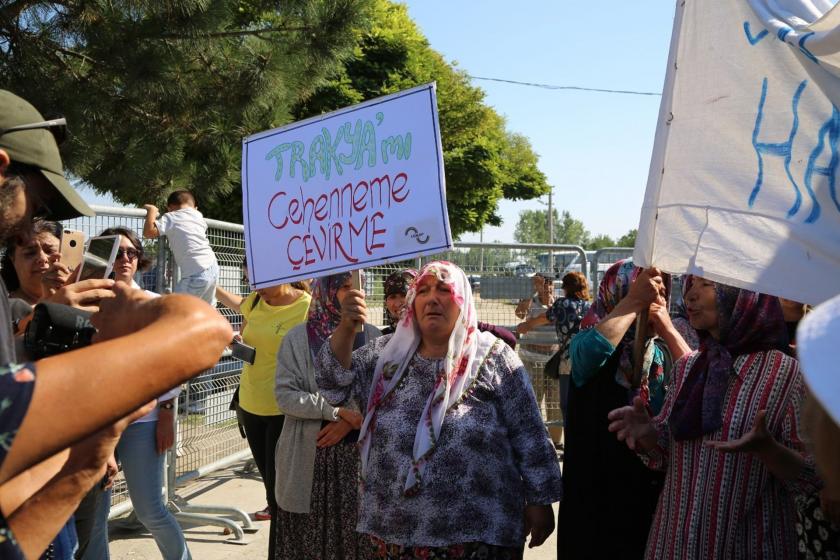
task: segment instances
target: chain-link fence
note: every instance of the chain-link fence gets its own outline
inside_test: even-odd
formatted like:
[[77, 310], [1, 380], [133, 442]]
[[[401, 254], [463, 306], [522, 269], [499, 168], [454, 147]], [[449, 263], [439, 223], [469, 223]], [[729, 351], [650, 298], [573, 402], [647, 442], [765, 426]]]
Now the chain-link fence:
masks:
[[[593, 292], [607, 267], [616, 261], [632, 255], [632, 249], [615, 247], [591, 253], [576, 246], [556, 245], [488, 244], [464, 243], [447, 253], [366, 269], [365, 286], [370, 315], [377, 326], [385, 323], [383, 282], [390, 273], [407, 268], [417, 268], [430, 259], [445, 259], [459, 265], [470, 278], [480, 321], [515, 331], [519, 321], [544, 312], [535, 291], [533, 276], [537, 274], [554, 279], [554, 296], [561, 295], [559, 279], [569, 271], [581, 271], [590, 279]], [[241, 362], [225, 355], [212, 370], [202, 373], [185, 386], [179, 398], [175, 446], [168, 456], [167, 479], [170, 504], [179, 518], [226, 526], [234, 534], [233, 542], [242, 542], [243, 532], [254, 530], [245, 514], [230, 507], [196, 507], [178, 498], [175, 488], [187, 482], [250, 456], [246, 440], [241, 437], [234, 413], [228, 408], [241, 374]], [[549, 427], [562, 425], [557, 382], [543, 376], [543, 366], [555, 351], [557, 342], [553, 326], [547, 325], [520, 337], [518, 350], [528, 370], [546, 422]], [[242, 225], [208, 220], [208, 236], [220, 266], [219, 286], [234, 294], [245, 296], [249, 287], [243, 275], [244, 237]], [[163, 239], [143, 240], [146, 254], [153, 257], [153, 268], [139, 275], [138, 282], [145, 289], [168, 294], [180, 274]], [[69, 220], [64, 227], [83, 231], [88, 236], [95, 236], [108, 227], [123, 226], [142, 234], [145, 210], [96, 207], [97, 217]], [[120, 476], [114, 486], [112, 516], [123, 514], [131, 508], [124, 482]], [[219, 305], [219, 310], [238, 331], [243, 319], [237, 312]], [[233, 523], [229, 517], [236, 519], [242, 524]]]

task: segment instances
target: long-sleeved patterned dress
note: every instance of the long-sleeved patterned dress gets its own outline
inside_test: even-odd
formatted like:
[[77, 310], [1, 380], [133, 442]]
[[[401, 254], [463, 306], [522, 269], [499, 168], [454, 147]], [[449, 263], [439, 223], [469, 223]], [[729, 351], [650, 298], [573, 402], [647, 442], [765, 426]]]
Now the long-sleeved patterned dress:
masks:
[[[406, 496], [403, 491], [407, 473], [411, 465], [413, 442], [422, 410], [431, 392], [442, 361], [413, 355], [403, 384], [379, 408], [364, 489], [360, 502], [358, 530], [391, 544], [413, 547], [436, 547], [479, 542], [502, 547], [522, 547], [525, 538], [523, 516], [525, 504], [548, 504], [560, 500], [562, 492], [559, 467], [554, 450], [542, 421], [528, 377], [518, 357], [506, 344], [498, 341], [484, 364], [474, 385], [459, 403], [449, 410], [434, 452], [430, 456], [421, 488], [416, 495]], [[375, 363], [378, 356], [392, 335], [386, 335], [354, 351], [351, 369], [346, 371], [336, 359], [327, 343], [316, 360], [316, 378], [322, 395], [333, 403], [355, 398], [366, 410]]]
[[[811, 456], [805, 452], [799, 430], [800, 409], [803, 397], [803, 382], [796, 360], [776, 350], [769, 350], [736, 357], [723, 403], [723, 423], [719, 430], [699, 438], [677, 441], [671, 436], [667, 420], [685, 377], [699, 354], [694, 353], [684, 357], [675, 364], [672, 374], [675, 384], [669, 392], [662, 410], [654, 420], [658, 433], [658, 447], [641, 458], [652, 467], [666, 470], [666, 478], [648, 540], [646, 557], [650, 559], [704, 560], [713, 558], [740, 559], [796, 558], [797, 552], [795, 494], [812, 492], [818, 482]], [[777, 442], [802, 454], [806, 465], [796, 480], [785, 482], [772, 475], [762, 461], [753, 455], [745, 452], [727, 453], [703, 445], [706, 440], [735, 440], [750, 432], [759, 410], [766, 410], [767, 427]]]

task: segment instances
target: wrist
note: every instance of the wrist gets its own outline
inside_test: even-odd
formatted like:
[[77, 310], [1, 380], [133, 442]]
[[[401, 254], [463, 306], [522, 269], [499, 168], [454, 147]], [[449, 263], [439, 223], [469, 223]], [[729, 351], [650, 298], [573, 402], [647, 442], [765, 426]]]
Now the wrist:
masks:
[[634, 314], [638, 314], [649, 307], [648, 303], [629, 295], [617, 303], [615, 310], [627, 314], [631, 313]]
[[175, 405], [174, 403], [174, 399], [170, 399], [163, 401], [159, 401], [157, 407], [160, 413], [174, 413], [174, 409]]

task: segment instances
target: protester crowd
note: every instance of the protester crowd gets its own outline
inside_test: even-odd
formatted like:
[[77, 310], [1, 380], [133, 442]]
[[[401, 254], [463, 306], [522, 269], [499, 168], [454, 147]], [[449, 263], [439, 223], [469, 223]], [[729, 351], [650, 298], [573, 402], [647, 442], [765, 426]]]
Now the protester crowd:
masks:
[[[682, 309], [670, 315], [672, 278], [654, 268], [640, 269], [630, 259], [617, 262], [605, 273], [593, 301], [584, 275], [570, 272], [561, 279], [562, 297], [555, 298], [554, 275], [534, 276], [534, 295], [518, 305], [520, 336], [540, 328], [543, 338], [524, 338], [517, 354], [515, 337], [503, 328], [480, 321], [469, 278], [456, 264], [434, 260], [419, 270], [401, 269], [384, 280], [385, 321], [370, 316], [364, 291], [354, 288], [349, 273], [327, 275], [308, 282], [261, 288], [241, 298], [217, 286], [219, 269], [193, 192], [171, 192], [164, 216], [150, 203], [142, 234], [147, 238], [166, 236], [184, 275], [171, 296], [142, 291], [134, 279], [149, 263], [138, 233], [120, 226], [100, 232], [119, 239], [112, 279], [77, 281], [59, 253], [61, 227], [56, 221], [93, 213], [64, 177], [58, 147], [64, 119], [46, 121], [29, 102], [0, 90], [0, 240], [4, 243], [0, 302], [0, 558], [108, 559], [109, 488], [121, 467], [135, 511], [166, 560], [192, 558], [184, 534], [162, 498], [164, 452], [172, 445], [180, 384], [215, 364], [235, 334], [215, 308], [216, 298], [244, 316], [239, 341], [256, 349], [243, 372], [234, 407], [267, 492], [265, 509], [256, 516], [270, 521], [268, 558], [297, 560], [452, 558], [522, 559], [525, 545], [540, 546], [556, 528], [552, 505], [559, 502], [557, 558], [840, 558], [840, 386], [831, 357], [839, 341], [840, 299], [811, 310], [800, 304], [691, 276], [682, 278]], [[34, 360], [20, 342], [40, 304], [58, 304], [88, 312], [96, 333], [90, 346]], [[541, 406], [546, 398], [560, 401], [564, 431], [548, 434]], [[561, 469], [556, 448], [566, 446]]]

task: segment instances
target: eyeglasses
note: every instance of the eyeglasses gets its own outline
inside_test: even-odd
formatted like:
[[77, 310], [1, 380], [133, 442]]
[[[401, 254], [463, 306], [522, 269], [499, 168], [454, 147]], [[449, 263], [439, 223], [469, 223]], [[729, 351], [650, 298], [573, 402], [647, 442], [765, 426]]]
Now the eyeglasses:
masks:
[[132, 248], [119, 248], [116, 254], [117, 259], [124, 257], [129, 261], [133, 261], [142, 255], [142, 253]]
[[31, 130], [46, 129], [51, 132], [57, 144], [60, 145], [66, 140], [67, 130], [66, 118], [61, 118], [48, 120], [34, 123], [19, 125], [4, 129], [0, 129], [0, 136], [13, 132]]

